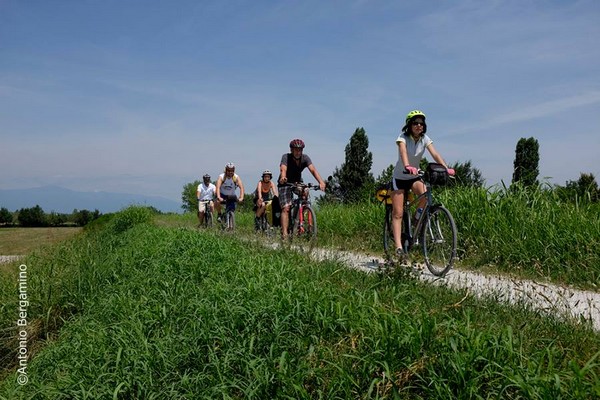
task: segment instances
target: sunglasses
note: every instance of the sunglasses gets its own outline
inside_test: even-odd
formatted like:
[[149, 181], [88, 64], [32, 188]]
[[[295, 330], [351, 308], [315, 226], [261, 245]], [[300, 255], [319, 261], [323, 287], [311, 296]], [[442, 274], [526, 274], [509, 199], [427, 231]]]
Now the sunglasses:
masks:
[[416, 121], [412, 122], [413, 127], [414, 126], [419, 126], [417, 125], [424, 126], [425, 126], [425, 123], [420, 121]]

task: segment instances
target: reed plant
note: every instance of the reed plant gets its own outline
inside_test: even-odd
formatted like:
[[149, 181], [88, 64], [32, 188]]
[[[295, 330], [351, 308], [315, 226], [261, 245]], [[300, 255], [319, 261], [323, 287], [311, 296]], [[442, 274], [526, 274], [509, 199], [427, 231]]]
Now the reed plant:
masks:
[[[14, 364], [5, 370], [0, 387], [0, 398], [173, 398], [323, 399], [340, 398], [592, 398], [600, 394], [600, 336], [585, 324], [575, 324], [521, 307], [505, 307], [492, 299], [478, 300], [461, 292], [430, 286], [406, 276], [383, 276], [358, 272], [334, 261], [315, 262], [300, 254], [284, 250], [271, 250], [215, 229], [209, 231], [153, 224], [140, 209], [119, 213], [77, 238], [25, 259], [30, 274], [29, 291], [33, 300], [28, 316], [40, 332], [31, 335], [32, 357], [28, 364], [29, 384], [19, 387], [15, 382]], [[2, 272], [1, 331], [15, 336], [14, 274]], [[54, 313], [59, 323], [54, 326], [38, 323]], [[3, 336], [3, 352], [13, 352]]]
[[[600, 284], [600, 227], [600, 203], [584, 202], [576, 203], [563, 201], [553, 190], [494, 187], [486, 189], [472, 188], [434, 189], [435, 198], [450, 210], [455, 219], [459, 235], [459, 267], [464, 268], [499, 273], [539, 280], [545, 280], [596, 290]], [[376, 254], [382, 252], [382, 235], [385, 210], [382, 204], [373, 202], [353, 205], [324, 205], [318, 209], [319, 244], [344, 249], [354, 249]]]

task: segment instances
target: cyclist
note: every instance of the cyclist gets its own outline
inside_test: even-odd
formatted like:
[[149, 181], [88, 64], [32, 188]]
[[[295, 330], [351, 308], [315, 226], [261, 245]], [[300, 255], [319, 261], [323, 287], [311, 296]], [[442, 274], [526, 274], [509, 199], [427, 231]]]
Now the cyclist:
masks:
[[[244, 187], [241, 179], [235, 172], [235, 164], [231, 163], [227, 163], [223, 173], [219, 175], [216, 185], [216, 195], [218, 202], [216, 203], [216, 207], [218, 214], [218, 220], [220, 223], [222, 215], [221, 208], [221, 203], [227, 199], [234, 200], [233, 207], [235, 211], [235, 202], [237, 201], [242, 202], [244, 197]], [[240, 194], [238, 199], [236, 193], [236, 189], [239, 188]]]
[[198, 201], [198, 212], [199, 226], [203, 226], [202, 225], [205, 215], [205, 204], [209, 203], [208, 204], [211, 213], [214, 213], [214, 204], [213, 200], [215, 196], [216, 190], [215, 185], [211, 183], [211, 178], [209, 174], [205, 174], [203, 177], [203, 183], [199, 184], [197, 188], [196, 196]]
[[[418, 179], [417, 175], [420, 162], [426, 149], [437, 163], [442, 164], [447, 170], [449, 175], [455, 175], [454, 169], [449, 168], [441, 156], [436, 150], [430, 137], [426, 134], [427, 128], [425, 114], [419, 110], [413, 110], [407, 114], [404, 127], [396, 140], [398, 151], [398, 160], [393, 171], [392, 188], [391, 196], [393, 209], [392, 227], [396, 249], [396, 255], [400, 257], [402, 261], [406, 261], [402, 247], [401, 236], [401, 231], [404, 206], [404, 197], [411, 188], [417, 197], [427, 191], [424, 183]], [[421, 209], [425, 206], [426, 198], [422, 198], [417, 207]], [[419, 213], [418, 209], [416, 216], [418, 219]]]
[[298, 183], [302, 182], [302, 171], [307, 168], [318, 182], [321, 190], [325, 190], [326, 185], [308, 155], [302, 153], [305, 145], [302, 139], [293, 139], [289, 144], [290, 152], [283, 154], [280, 164], [280, 173], [278, 181], [279, 185], [279, 199], [282, 210], [281, 215], [281, 231], [283, 240], [287, 237], [287, 233], [289, 221], [289, 213], [292, 202], [292, 187], [284, 186], [287, 182], [294, 183]]
[[255, 226], [255, 230], [259, 230], [259, 223], [261, 216], [266, 212], [267, 202], [272, 200], [274, 196], [278, 196], [278, 191], [276, 186], [272, 180], [272, 173], [269, 169], [262, 172], [262, 179], [258, 182], [256, 190], [256, 195], [255, 199], [256, 203]]

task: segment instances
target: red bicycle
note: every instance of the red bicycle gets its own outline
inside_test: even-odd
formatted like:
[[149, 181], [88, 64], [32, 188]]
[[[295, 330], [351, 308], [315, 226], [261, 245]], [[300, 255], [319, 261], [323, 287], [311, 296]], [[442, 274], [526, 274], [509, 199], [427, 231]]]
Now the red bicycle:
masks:
[[295, 195], [290, 210], [290, 222], [288, 228], [288, 236], [291, 241], [295, 241], [302, 245], [307, 244], [310, 248], [316, 243], [317, 233], [317, 222], [316, 215], [312, 207], [310, 197], [310, 190], [319, 190], [319, 186], [311, 184], [297, 183], [293, 184], [289, 183], [285, 185], [292, 187], [292, 191]]

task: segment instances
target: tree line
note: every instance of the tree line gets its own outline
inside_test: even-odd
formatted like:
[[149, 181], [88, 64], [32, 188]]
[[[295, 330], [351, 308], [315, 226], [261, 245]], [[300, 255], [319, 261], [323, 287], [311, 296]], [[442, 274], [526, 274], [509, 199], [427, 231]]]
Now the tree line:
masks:
[[[316, 200], [318, 204], [331, 203], [342, 203], [346, 204], [375, 200], [374, 194], [378, 188], [388, 184], [392, 178], [394, 164], [390, 164], [376, 179], [371, 172], [373, 160], [372, 153], [368, 150], [369, 140], [363, 127], [356, 129], [345, 148], [345, 162], [340, 166], [335, 168], [332, 175], [328, 178], [325, 194]], [[600, 191], [595, 176], [591, 173], [581, 173], [577, 180], [567, 181], [564, 186], [558, 185], [545, 187], [538, 181], [539, 169], [539, 143], [534, 137], [520, 139], [516, 144], [513, 175], [510, 187], [520, 187], [532, 190], [539, 189], [554, 190], [562, 200], [576, 202], [600, 202]], [[455, 170], [455, 179], [449, 184], [450, 188], [470, 187], [483, 188], [485, 181], [480, 170], [469, 161], [463, 162], [457, 162], [448, 165]], [[187, 211], [193, 212], [197, 211], [196, 188], [201, 181], [197, 180], [185, 185], [182, 192], [182, 208]], [[419, 167], [425, 170], [429, 161], [424, 156]], [[253, 203], [245, 201], [246, 206]], [[252, 194], [246, 194], [249, 198]]]
[[97, 209], [93, 211], [75, 209], [71, 214], [54, 212], [47, 213], [38, 205], [28, 208], [22, 208], [14, 212], [9, 211], [6, 207], [0, 207], [0, 225], [9, 226], [18, 225], [24, 227], [47, 227], [70, 226], [85, 226], [90, 222], [98, 218], [102, 215]]

